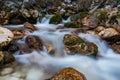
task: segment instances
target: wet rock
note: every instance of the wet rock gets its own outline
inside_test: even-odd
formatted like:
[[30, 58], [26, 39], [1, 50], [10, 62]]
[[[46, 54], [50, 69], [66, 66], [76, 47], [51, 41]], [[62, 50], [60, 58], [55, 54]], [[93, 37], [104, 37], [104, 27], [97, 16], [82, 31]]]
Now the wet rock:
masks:
[[0, 73], [0, 75], [4, 76], [9, 74], [13, 72], [13, 68], [4, 68]]
[[65, 68], [63, 69], [56, 74], [55, 76], [50, 79], [51, 80], [87, 80], [83, 74], [72, 68]]
[[33, 35], [30, 35], [26, 37], [25, 42], [30, 49], [32, 49], [43, 50], [43, 44], [41, 39], [37, 36]]
[[59, 14], [54, 14], [56, 15], [52, 16], [49, 23], [52, 24], [57, 24], [61, 23], [62, 19], [62, 16]]
[[77, 53], [85, 55], [91, 55], [96, 56], [97, 55], [98, 49], [96, 45], [92, 43], [84, 41], [84, 40], [79, 37], [75, 35], [72, 35], [66, 34], [64, 37], [63, 41], [65, 50], [66, 50], [68, 54], [77, 54]]
[[28, 22], [25, 22], [24, 25], [24, 27], [31, 30], [32, 31], [37, 30], [39, 29], [32, 24]]
[[0, 42], [0, 50], [4, 49], [2, 48], [6, 46], [13, 40], [14, 36], [12, 32], [6, 28], [4, 28], [0, 27], [0, 39], [1, 37]]

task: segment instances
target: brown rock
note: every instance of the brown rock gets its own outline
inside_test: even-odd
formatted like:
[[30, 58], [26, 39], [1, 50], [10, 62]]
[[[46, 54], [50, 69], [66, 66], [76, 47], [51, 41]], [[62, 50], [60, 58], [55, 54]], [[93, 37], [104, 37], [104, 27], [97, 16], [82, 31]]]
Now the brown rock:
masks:
[[98, 33], [98, 35], [102, 37], [103, 38], [108, 38], [114, 36], [119, 35], [119, 32], [117, 31], [113, 28], [109, 28], [105, 29]]
[[14, 29], [13, 31], [12, 29], [12, 31], [14, 35], [14, 39], [20, 39], [24, 37], [24, 32], [21, 30]]
[[38, 28], [34, 26], [35, 25], [28, 23], [30, 22], [25, 22], [24, 25], [24, 27], [31, 30], [31, 31], [38, 30]]
[[97, 26], [95, 29], [96, 32], [99, 32], [104, 30], [105, 28], [102, 26]]
[[50, 79], [51, 80], [87, 80], [83, 74], [72, 68], [66, 68], [62, 70], [55, 75], [55, 76]]
[[32, 49], [43, 50], [43, 44], [41, 39], [37, 36], [33, 35], [30, 35], [26, 37], [25, 42], [30, 49]]

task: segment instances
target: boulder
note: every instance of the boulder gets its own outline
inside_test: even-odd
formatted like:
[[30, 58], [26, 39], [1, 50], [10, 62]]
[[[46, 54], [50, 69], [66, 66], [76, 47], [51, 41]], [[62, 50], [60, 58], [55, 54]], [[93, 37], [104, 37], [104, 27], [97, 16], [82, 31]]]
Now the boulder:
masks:
[[13, 40], [14, 36], [12, 32], [6, 28], [0, 27], [0, 39], [1, 37], [0, 42], [0, 50], [4, 49], [2, 48], [6, 46]]
[[64, 49], [66, 50], [68, 54], [79, 54], [77, 53], [84, 55], [91, 55], [96, 56], [98, 51], [98, 47], [93, 43], [84, 41], [84, 40], [79, 37], [75, 35], [71, 35], [67, 34], [64, 36], [63, 42], [64, 44]]

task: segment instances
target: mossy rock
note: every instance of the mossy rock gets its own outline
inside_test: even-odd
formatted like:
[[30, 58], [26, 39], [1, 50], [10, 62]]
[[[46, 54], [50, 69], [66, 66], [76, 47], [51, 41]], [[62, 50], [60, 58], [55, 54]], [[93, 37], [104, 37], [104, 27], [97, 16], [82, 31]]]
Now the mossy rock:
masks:
[[64, 49], [66, 50], [68, 54], [73, 55], [71, 54], [76, 54], [89, 55], [96, 56], [98, 51], [98, 47], [93, 43], [84, 41], [84, 40], [79, 37], [75, 35], [67, 35], [69, 34], [65, 35], [63, 41], [64, 45]]
[[55, 76], [48, 80], [87, 80], [85, 76], [80, 72], [79, 72], [76, 70], [72, 68], [65, 68], [63, 69], [56, 74]]
[[52, 24], [57, 24], [61, 23], [62, 19], [62, 18], [61, 14], [54, 14], [56, 15], [52, 16], [49, 23]]
[[84, 40], [83, 39], [79, 37], [74, 35], [66, 34], [64, 37], [63, 41], [64, 45], [65, 45], [69, 46], [74, 45], [78, 43], [84, 43]]
[[68, 22], [64, 24], [64, 27], [67, 28], [78, 28], [77, 24], [73, 22]]

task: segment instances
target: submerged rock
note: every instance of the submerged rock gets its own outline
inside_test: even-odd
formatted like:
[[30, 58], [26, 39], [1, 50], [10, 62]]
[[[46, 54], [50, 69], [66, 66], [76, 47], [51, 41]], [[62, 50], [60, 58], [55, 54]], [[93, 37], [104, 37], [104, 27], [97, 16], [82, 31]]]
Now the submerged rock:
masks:
[[72, 68], [65, 68], [63, 69], [59, 72], [53, 77], [49, 80], [87, 80], [83, 74]]
[[85, 55], [91, 55], [96, 56], [98, 51], [98, 47], [93, 43], [84, 41], [84, 40], [79, 37], [75, 35], [72, 35], [66, 34], [64, 37], [63, 41], [65, 50], [66, 50], [68, 54], [76, 54], [77, 53]]
[[43, 50], [43, 44], [41, 39], [37, 36], [33, 35], [30, 35], [26, 37], [25, 42], [30, 49]]

